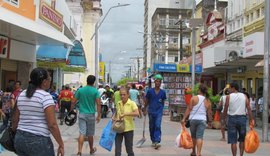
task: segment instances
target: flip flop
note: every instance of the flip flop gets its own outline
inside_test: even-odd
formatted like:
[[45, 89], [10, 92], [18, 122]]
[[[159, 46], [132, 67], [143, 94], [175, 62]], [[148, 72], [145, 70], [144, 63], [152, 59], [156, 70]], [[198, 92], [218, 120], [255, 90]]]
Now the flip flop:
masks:
[[93, 155], [97, 150], [97, 148], [95, 147], [92, 148], [94, 149], [90, 151], [90, 155]]

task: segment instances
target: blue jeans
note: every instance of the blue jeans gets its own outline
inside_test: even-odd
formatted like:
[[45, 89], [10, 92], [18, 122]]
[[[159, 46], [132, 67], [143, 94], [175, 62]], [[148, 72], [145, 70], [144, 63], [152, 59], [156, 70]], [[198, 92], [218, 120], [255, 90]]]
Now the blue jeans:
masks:
[[246, 134], [246, 121], [247, 119], [245, 115], [238, 115], [230, 116], [229, 114], [228, 119], [228, 132], [227, 130], [228, 136], [228, 143], [231, 144], [236, 144], [238, 140], [238, 142], [244, 142], [244, 141]]
[[15, 139], [14, 143], [16, 151], [18, 156], [55, 156], [53, 143], [52, 142], [50, 138], [50, 137], [39, 136], [31, 133], [20, 130], [17, 130], [16, 132]]
[[191, 135], [193, 139], [203, 139], [205, 129], [207, 125], [205, 120], [190, 120], [190, 129]]
[[153, 113], [149, 114], [149, 125], [150, 135], [152, 143], [160, 143], [161, 141], [161, 128], [162, 114], [151, 114]]

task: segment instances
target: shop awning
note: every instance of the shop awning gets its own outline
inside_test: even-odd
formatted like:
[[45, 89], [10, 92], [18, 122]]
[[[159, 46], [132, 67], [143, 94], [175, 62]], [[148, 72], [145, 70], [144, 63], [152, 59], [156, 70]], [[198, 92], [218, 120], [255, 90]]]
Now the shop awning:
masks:
[[77, 40], [73, 42], [74, 44], [74, 45], [71, 49], [69, 53], [68, 58], [69, 65], [78, 66], [87, 67], [86, 59], [84, 50], [82, 45], [80, 41]]
[[37, 51], [37, 60], [41, 61], [52, 62], [66, 62], [67, 64], [68, 65], [72, 66], [85, 67], [87, 66], [86, 62], [85, 53], [82, 44], [78, 41], [77, 40], [73, 42], [74, 46], [70, 48], [67, 48], [63, 46], [52, 46], [44, 45], [38, 46]]
[[258, 62], [255, 66], [256, 67], [263, 67], [264, 65], [264, 60], [262, 60]]
[[73, 45], [72, 41], [66, 37], [63, 33], [56, 30], [52, 28], [47, 27], [27, 18], [8, 10], [4, 8], [0, 7], [0, 34], [4, 35], [13, 39], [35, 45], [61, 45], [63, 46], [64, 44], [69, 45]]
[[37, 48], [37, 53], [36, 55], [38, 60], [47, 61], [51, 61], [62, 60], [66, 61], [67, 59], [68, 54], [70, 49], [68, 48], [63, 47], [65, 46], [52, 46], [46, 45], [42, 45]]

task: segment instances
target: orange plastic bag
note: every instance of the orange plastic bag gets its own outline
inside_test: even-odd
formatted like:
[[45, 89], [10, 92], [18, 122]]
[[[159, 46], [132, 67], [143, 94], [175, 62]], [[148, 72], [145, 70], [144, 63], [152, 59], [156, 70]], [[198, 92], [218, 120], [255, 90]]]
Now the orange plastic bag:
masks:
[[245, 147], [245, 152], [248, 153], [252, 153], [256, 152], [256, 151], [259, 146], [260, 140], [259, 141], [259, 136], [256, 131], [252, 128], [251, 128], [249, 132], [246, 134], [245, 139], [244, 145]]
[[191, 136], [186, 129], [186, 128], [183, 124], [182, 126], [182, 130], [180, 138], [180, 147], [183, 147], [185, 149], [189, 149], [193, 148], [193, 142]]
[[214, 117], [214, 121], [220, 121], [220, 112], [218, 111], [216, 111]]

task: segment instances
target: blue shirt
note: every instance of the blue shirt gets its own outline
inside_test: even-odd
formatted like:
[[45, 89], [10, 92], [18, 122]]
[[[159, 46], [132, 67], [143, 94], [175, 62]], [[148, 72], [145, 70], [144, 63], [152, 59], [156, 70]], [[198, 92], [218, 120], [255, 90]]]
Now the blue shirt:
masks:
[[140, 95], [138, 90], [134, 89], [130, 89], [129, 94], [130, 92], [130, 99], [136, 103], [137, 105], [138, 103], [138, 96]]
[[156, 89], [152, 88], [147, 91], [146, 98], [147, 98], [149, 107], [148, 108], [148, 113], [155, 114], [162, 114], [163, 112], [164, 105], [164, 101], [166, 98], [166, 94], [164, 90], [160, 89], [159, 93], [157, 94], [156, 95], [155, 90]]

